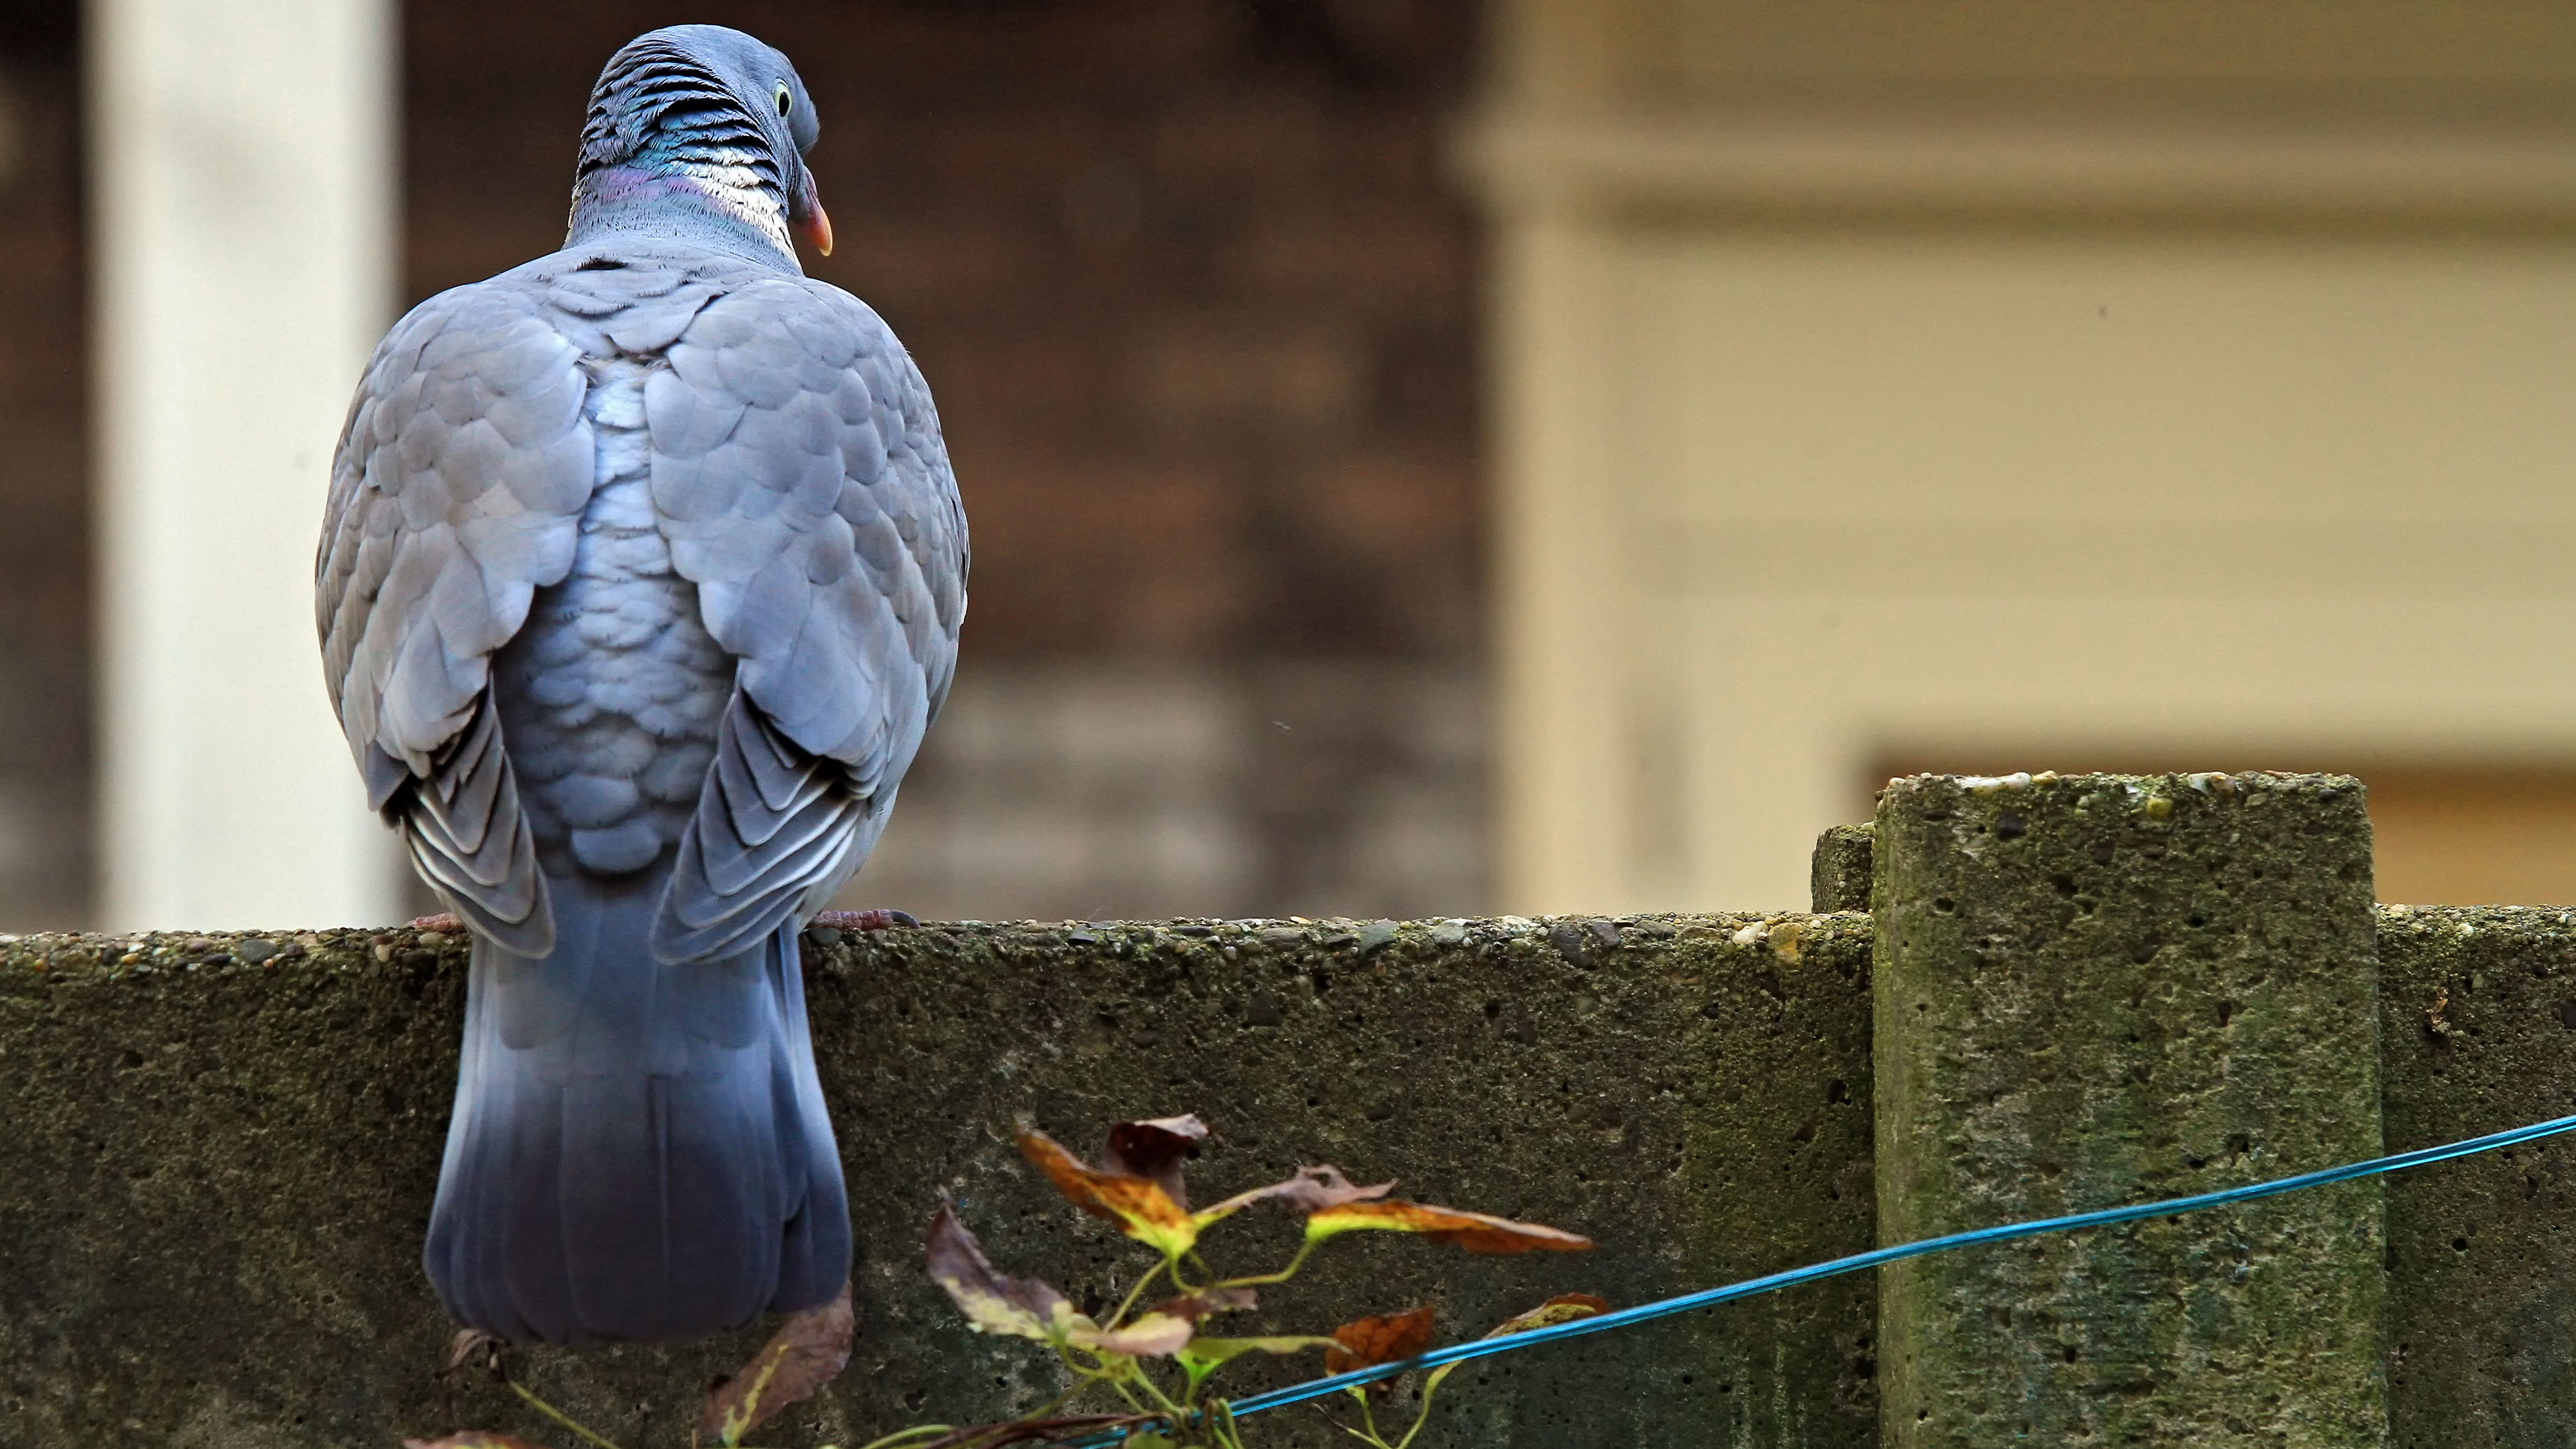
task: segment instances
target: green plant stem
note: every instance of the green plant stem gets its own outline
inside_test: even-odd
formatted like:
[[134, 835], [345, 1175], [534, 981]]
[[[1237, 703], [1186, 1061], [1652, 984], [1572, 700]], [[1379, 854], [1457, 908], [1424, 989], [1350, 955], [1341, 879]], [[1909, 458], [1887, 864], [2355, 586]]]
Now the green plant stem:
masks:
[[[1078, 1395], [1086, 1385], [1078, 1385], [1018, 1417], [1023, 1421], [1042, 1419], [1052, 1417]], [[875, 1446], [863, 1446], [863, 1449], [875, 1449]]]
[[[1012, 1420], [986, 1426], [965, 1444], [970, 1445], [1016, 1424], [1050, 1418], [1089, 1386], [1086, 1382], [1064, 1392], [1052, 1399], [1023, 1413]], [[905, 1429], [872, 1441], [860, 1449], [890, 1449], [908, 1439], [960, 1433], [954, 1425], [922, 1425]]]
[[1104, 1326], [1113, 1330], [1121, 1325], [1146, 1287], [1167, 1269], [1172, 1269], [1175, 1283], [1180, 1284], [1176, 1265], [1168, 1258], [1161, 1261], [1137, 1280]]
[[517, 1395], [551, 1419], [601, 1449], [618, 1449], [617, 1445], [587, 1428], [542, 1399], [524, 1386], [513, 1380], [508, 1385]]
[[1129, 1382], [1120, 1377], [1104, 1374], [1099, 1377], [1132, 1409], [1139, 1414], [1151, 1414], [1155, 1411], [1149, 1407], [1131, 1391]]
[[1220, 1398], [1212, 1402], [1204, 1412], [1204, 1421], [1221, 1449], [1244, 1449], [1231, 1410], [1230, 1402]]
[[[860, 1449], [888, 1449], [907, 1440], [955, 1433], [954, 1426], [939, 1424], [915, 1426], [881, 1437], [866, 1444]], [[1023, 1417], [1042, 1417], [1042, 1412]]]
[[1375, 1424], [1373, 1410], [1366, 1389], [1352, 1388], [1343, 1391], [1359, 1404], [1365, 1429], [1355, 1428], [1332, 1419], [1329, 1414], [1325, 1415], [1327, 1421], [1351, 1436], [1380, 1449], [1394, 1449], [1385, 1440]]
[[1131, 1359], [1127, 1366], [1127, 1372], [1134, 1383], [1152, 1397], [1162, 1411], [1177, 1416], [1186, 1414], [1186, 1408], [1166, 1395], [1163, 1391], [1143, 1369], [1141, 1364]]
[[1444, 1374], [1435, 1373], [1428, 1378], [1424, 1385], [1416, 1415], [1412, 1424], [1397, 1442], [1393, 1449], [1408, 1449], [1426, 1423], [1433, 1400]]
[[1271, 1274], [1224, 1279], [1210, 1285], [1210, 1289], [1217, 1288], [1251, 1287], [1281, 1283], [1293, 1277], [1313, 1250], [1318, 1239], [1306, 1239], [1285, 1267]]
[[1328, 1418], [1329, 1422], [1346, 1434], [1365, 1443], [1377, 1446], [1377, 1449], [1389, 1449], [1380, 1439], [1356, 1429]]

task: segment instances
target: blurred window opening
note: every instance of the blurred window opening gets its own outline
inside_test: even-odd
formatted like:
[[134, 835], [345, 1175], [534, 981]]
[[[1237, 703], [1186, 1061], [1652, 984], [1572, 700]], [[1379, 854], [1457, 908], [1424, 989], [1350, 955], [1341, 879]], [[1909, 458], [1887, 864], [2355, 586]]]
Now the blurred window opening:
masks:
[[2427, 905], [2576, 905], [2576, 767], [2525, 765], [2415, 765], [2339, 759], [2317, 752], [2175, 751], [2150, 754], [2036, 748], [2027, 750], [1929, 752], [1891, 756], [1859, 781], [1847, 813], [1853, 822], [1869, 819], [1876, 790], [1889, 778], [1916, 773], [1991, 774], [2047, 769], [2146, 774], [2186, 771], [2291, 768], [2353, 774], [2365, 784], [2374, 837], [2376, 898], [2385, 903]]

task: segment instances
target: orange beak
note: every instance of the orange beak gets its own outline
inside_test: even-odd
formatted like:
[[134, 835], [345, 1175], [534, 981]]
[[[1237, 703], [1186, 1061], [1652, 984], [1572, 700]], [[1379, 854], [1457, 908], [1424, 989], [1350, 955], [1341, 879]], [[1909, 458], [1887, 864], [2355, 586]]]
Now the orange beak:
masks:
[[804, 215], [800, 224], [803, 234], [822, 256], [828, 257], [832, 253], [834, 241], [833, 231], [828, 215], [819, 199], [819, 193], [812, 172], [804, 173], [800, 199]]

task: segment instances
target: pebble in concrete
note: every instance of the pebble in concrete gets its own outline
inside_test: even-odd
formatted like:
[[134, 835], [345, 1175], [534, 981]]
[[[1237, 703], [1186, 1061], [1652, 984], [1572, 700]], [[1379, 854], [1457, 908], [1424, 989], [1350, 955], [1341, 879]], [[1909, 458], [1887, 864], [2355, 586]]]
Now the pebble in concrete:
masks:
[[[1892, 1243], [2011, 1221], [2213, 1189], [2375, 1155], [2380, 1150], [2369, 832], [2361, 786], [2345, 776], [2266, 775], [1915, 777], [1890, 783], [1877, 811], [1875, 1022], [1879, 1236]], [[2375, 1181], [2278, 1198], [2245, 1207], [1913, 1260], [1882, 1277], [1882, 1443], [1909, 1449], [2035, 1443], [2358, 1446], [2387, 1442], [2381, 1327], [2382, 1193]]]

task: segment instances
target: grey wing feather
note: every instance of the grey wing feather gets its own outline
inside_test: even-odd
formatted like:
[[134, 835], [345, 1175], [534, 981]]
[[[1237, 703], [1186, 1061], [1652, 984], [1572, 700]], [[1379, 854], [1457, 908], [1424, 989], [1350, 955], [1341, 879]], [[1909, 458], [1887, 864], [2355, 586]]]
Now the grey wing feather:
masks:
[[386, 336], [361, 384], [337, 452], [317, 569], [317, 618], [333, 702], [376, 806], [402, 827], [416, 863], [441, 896], [507, 949], [528, 956], [549, 950], [554, 926], [488, 696], [490, 655], [523, 625], [535, 589], [567, 574], [596, 466], [578, 352], [518, 289], [496, 281], [454, 290], [422, 303]]
[[714, 302], [694, 317], [645, 391], [655, 500], [678, 572], [696, 584], [708, 632], [739, 661], [736, 696], [656, 928], [655, 950], [667, 960], [694, 959], [736, 949], [821, 904], [863, 860], [952, 678], [965, 601], [968, 537], [928, 386], [883, 321], [855, 299], [820, 282], [779, 278], [755, 283]]

